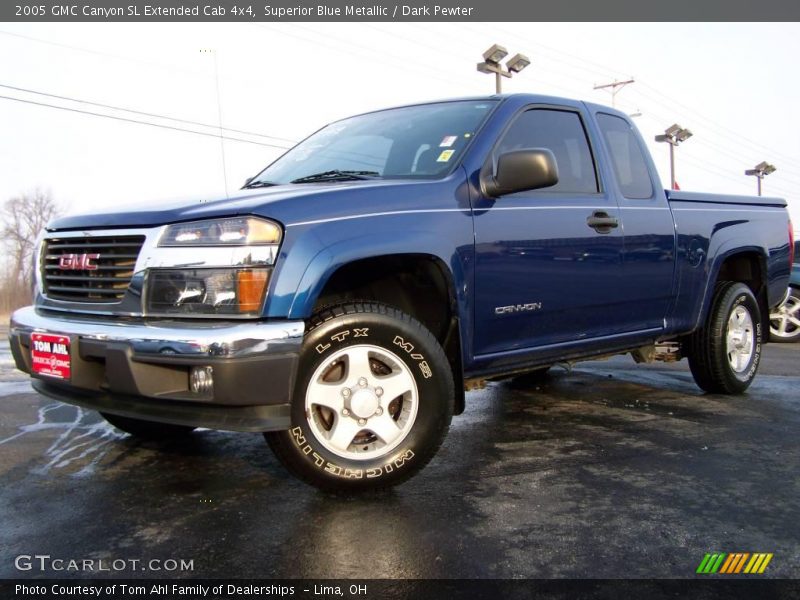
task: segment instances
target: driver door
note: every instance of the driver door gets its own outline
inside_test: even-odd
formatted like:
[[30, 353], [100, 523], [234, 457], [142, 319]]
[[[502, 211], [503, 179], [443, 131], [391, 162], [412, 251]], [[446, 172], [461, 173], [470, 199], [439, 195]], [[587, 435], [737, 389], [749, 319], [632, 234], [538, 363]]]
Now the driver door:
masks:
[[[479, 197], [474, 207], [476, 246], [475, 352], [477, 356], [501, 352], [516, 351], [590, 339], [619, 332], [625, 322], [625, 316], [619, 307], [623, 292], [622, 284], [623, 232], [615, 197], [601, 190], [591, 144], [580, 112], [570, 107], [534, 106], [519, 114], [501, 138], [493, 153], [495, 164], [500, 153], [523, 148], [548, 148], [555, 155], [559, 173], [559, 182], [551, 187], [505, 195], [498, 198]], [[610, 227], [595, 227], [593, 216], [616, 224]]]

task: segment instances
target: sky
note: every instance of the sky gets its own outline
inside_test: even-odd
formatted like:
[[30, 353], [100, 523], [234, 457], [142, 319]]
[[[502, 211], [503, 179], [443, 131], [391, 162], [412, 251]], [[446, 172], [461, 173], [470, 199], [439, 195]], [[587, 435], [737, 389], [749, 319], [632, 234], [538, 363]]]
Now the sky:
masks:
[[[778, 170], [764, 179], [764, 194], [787, 198], [796, 230], [800, 227], [800, 89], [795, 62], [800, 53], [800, 23], [725, 24], [699, 23], [432, 23], [48, 24], [0, 23], [0, 201], [39, 188], [50, 191], [66, 212], [83, 212], [125, 204], [143, 204], [184, 197], [215, 199], [234, 191], [287, 148], [330, 121], [361, 112], [410, 102], [494, 93], [494, 78], [476, 71], [482, 52], [496, 42], [530, 57], [531, 66], [504, 83], [504, 92], [540, 93], [611, 104], [611, 94], [593, 86], [633, 78], [616, 96], [617, 107], [631, 114], [651, 149], [665, 186], [669, 180], [668, 148], [652, 139], [675, 122], [695, 134], [676, 149], [676, 179], [683, 190], [754, 195], [757, 182], [743, 171], [766, 159]], [[89, 115], [41, 105], [42, 103], [97, 114]], [[229, 139], [219, 140], [220, 121]]]

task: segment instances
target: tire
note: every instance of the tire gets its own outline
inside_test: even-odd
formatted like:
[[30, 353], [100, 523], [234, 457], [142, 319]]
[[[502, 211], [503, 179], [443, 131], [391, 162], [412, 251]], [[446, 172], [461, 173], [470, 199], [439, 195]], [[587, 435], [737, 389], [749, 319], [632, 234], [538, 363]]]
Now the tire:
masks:
[[786, 301], [774, 310], [770, 315], [770, 338], [771, 342], [787, 343], [800, 341], [800, 291], [796, 288], [790, 288], [790, 293]]
[[287, 470], [309, 484], [326, 491], [358, 491], [383, 489], [403, 482], [424, 467], [436, 453], [447, 433], [454, 409], [454, 386], [451, 368], [443, 350], [433, 335], [419, 322], [395, 308], [375, 303], [349, 303], [325, 309], [313, 317], [302, 348], [291, 411], [292, 426], [290, 430], [264, 434], [271, 449]]
[[716, 285], [709, 314], [703, 326], [690, 337], [689, 364], [695, 381], [699, 387], [710, 393], [737, 394], [744, 392], [753, 381], [760, 363], [763, 337], [760, 309], [753, 293], [746, 285], [736, 282], [720, 282]]
[[116, 428], [139, 438], [165, 441], [190, 434], [196, 428], [189, 426], [175, 425], [138, 419], [107, 413], [100, 412], [101, 416], [109, 423]]

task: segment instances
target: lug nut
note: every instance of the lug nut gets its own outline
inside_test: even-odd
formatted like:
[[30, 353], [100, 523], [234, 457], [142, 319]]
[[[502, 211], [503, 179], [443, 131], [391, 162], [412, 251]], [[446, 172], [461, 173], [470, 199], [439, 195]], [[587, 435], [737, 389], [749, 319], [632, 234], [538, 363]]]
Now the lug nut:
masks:
[[380, 397], [381, 396], [383, 395], [383, 390], [381, 387], [377, 387], [375, 390], [375, 394]]
[[342, 415], [346, 417], [349, 416], [350, 412], [347, 408], [344, 408], [342, 411]]
[[361, 419], [358, 420], [358, 424], [363, 426], [364, 425], [366, 424], [366, 419], [361, 418]]
[[348, 398], [351, 394], [351, 390], [348, 388], [343, 388], [341, 394], [342, 392], [343, 397]]
[[377, 415], [375, 416], [381, 416], [383, 413], [383, 409], [380, 407], [378, 407], [375, 414]]
[[367, 386], [367, 380], [363, 377], [359, 379], [358, 383], [361, 388], [362, 386], [362, 388]]

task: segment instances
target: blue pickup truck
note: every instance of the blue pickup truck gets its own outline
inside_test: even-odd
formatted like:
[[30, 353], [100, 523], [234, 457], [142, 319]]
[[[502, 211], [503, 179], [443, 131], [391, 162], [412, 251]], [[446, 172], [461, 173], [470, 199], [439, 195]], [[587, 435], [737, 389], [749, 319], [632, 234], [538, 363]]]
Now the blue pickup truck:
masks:
[[18, 368], [32, 375], [32, 386], [47, 397], [99, 411], [113, 426], [135, 435], [165, 438], [186, 434], [199, 427], [263, 433], [278, 459], [296, 476], [323, 489], [357, 490], [381, 488], [400, 483], [421, 469], [440, 447], [453, 417], [465, 409], [465, 392], [491, 381], [598, 356], [629, 352], [639, 361], [688, 359], [696, 383], [709, 393], [741, 394], [754, 379], [769, 329], [769, 311], [784, 301], [793, 256], [792, 229], [784, 200], [665, 191], [638, 132], [626, 115], [604, 106], [539, 95], [508, 95], [441, 101], [367, 113], [330, 124], [297, 145], [228, 197], [173, 205], [144, 206], [59, 218], [49, 225], [38, 246], [34, 305], [14, 312], [10, 327], [11, 348]]

